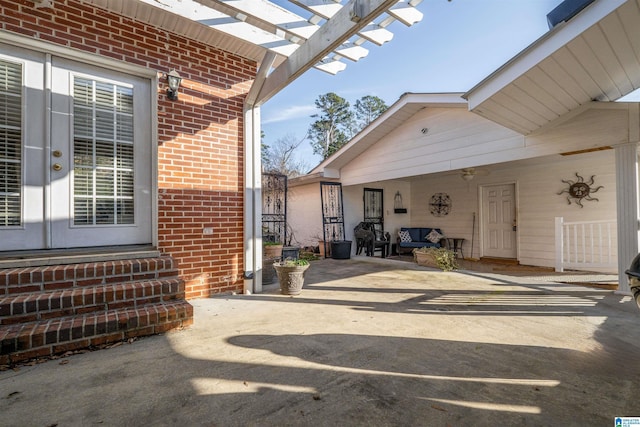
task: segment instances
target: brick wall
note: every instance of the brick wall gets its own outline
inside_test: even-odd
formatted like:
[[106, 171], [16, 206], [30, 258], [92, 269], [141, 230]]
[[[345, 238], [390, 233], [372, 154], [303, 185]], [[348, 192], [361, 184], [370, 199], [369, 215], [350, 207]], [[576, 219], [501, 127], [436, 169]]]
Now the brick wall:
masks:
[[[238, 291], [242, 290], [243, 248], [243, 102], [256, 71], [256, 63], [240, 57], [75, 0], [55, 0], [53, 9], [37, 9], [31, 0], [0, 0], [1, 29], [44, 41], [156, 70], [160, 78], [158, 90], [158, 133], [159, 249], [173, 257], [177, 262], [181, 276], [186, 282], [186, 298], [207, 296], [219, 292]], [[183, 78], [178, 102], [166, 99], [166, 80], [161, 76], [175, 68]], [[204, 228], [212, 228], [212, 234], [203, 234]]]

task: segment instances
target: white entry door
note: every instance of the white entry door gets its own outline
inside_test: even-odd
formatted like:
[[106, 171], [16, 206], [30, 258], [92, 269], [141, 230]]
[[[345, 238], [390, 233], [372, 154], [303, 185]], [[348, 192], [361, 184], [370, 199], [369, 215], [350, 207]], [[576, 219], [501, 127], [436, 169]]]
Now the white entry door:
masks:
[[482, 188], [482, 196], [483, 256], [489, 257], [510, 258], [517, 258], [516, 235], [516, 221], [515, 184], [505, 184], [503, 185], [486, 186]]
[[0, 175], [0, 250], [18, 250], [83, 247], [148, 243], [152, 241], [151, 105], [150, 80], [0, 44], [0, 109], [5, 109], [11, 113], [0, 116], [0, 167], [5, 173]]

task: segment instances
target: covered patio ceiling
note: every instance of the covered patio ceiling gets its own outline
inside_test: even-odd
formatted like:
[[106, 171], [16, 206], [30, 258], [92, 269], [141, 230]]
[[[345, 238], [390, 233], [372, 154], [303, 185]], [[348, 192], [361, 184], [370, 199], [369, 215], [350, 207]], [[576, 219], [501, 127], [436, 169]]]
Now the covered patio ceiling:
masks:
[[[260, 65], [257, 88], [250, 95], [248, 102], [258, 106], [312, 67], [334, 75], [345, 68], [347, 61], [358, 61], [368, 54], [367, 46], [384, 44], [394, 37], [388, 26], [398, 20], [409, 27], [420, 21], [424, 15], [415, 8], [423, 0], [140, 0], [83, 0], [88, 3], [178, 34], [186, 36], [255, 61]], [[36, 0], [43, 5], [55, 5], [55, 0]]]
[[574, 17], [558, 25], [464, 95], [469, 102], [469, 110], [524, 135], [543, 130], [567, 119], [578, 113], [593, 101], [607, 102], [614, 101], [640, 88], [640, 0], [596, 0]]

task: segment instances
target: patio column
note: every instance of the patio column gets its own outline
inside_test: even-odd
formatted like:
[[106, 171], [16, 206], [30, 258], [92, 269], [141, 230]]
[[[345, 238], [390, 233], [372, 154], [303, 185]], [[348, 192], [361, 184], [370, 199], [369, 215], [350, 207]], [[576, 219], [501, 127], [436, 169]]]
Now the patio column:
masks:
[[244, 105], [244, 167], [245, 189], [244, 212], [244, 244], [245, 250], [244, 273], [245, 283], [244, 292], [249, 293], [253, 292], [258, 293], [262, 292], [262, 188], [261, 139], [261, 125], [260, 106], [265, 100], [258, 97], [276, 57], [275, 53], [267, 51], [258, 69], [252, 85], [246, 97]]
[[[627, 277], [624, 271], [629, 268], [631, 262], [638, 252], [640, 236], [639, 231], [639, 218], [638, 191], [639, 187], [638, 180], [638, 167], [637, 142], [615, 146], [616, 176], [617, 229], [618, 241], [617, 245], [618, 251], [618, 289], [616, 293], [631, 295]], [[636, 138], [638, 129], [636, 125]]]
[[261, 224], [262, 208], [261, 177], [261, 154], [260, 131], [260, 107], [255, 107], [245, 108], [244, 117], [245, 152], [244, 177], [245, 184], [244, 217], [244, 246], [245, 250], [244, 271], [245, 286], [244, 293], [258, 293], [262, 291], [262, 243]]

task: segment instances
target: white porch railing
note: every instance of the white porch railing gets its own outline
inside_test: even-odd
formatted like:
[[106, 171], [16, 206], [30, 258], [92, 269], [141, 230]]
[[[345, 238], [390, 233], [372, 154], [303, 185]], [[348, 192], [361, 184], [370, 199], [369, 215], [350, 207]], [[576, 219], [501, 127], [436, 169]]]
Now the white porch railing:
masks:
[[612, 268], [617, 269], [617, 233], [616, 220], [589, 221], [579, 222], [564, 222], [563, 217], [555, 217], [555, 223], [556, 271], [561, 272], [566, 268], [586, 269], [595, 268]]

